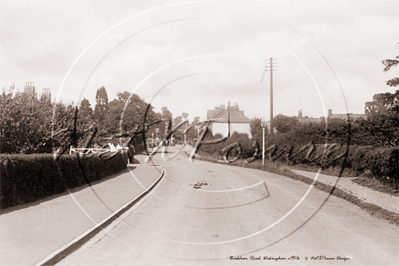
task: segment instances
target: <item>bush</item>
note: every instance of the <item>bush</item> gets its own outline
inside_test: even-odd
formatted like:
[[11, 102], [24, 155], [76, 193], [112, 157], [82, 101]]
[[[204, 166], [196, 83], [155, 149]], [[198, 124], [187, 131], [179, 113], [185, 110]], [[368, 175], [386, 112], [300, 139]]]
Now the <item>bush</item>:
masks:
[[[201, 155], [202, 154], [213, 156], [215, 158], [222, 159], [223, 154], [222, 153], [222, 149], [233, 143], [237, 142], [241, 145], [242, 149], [242, 154], [243, 158], [247, 158], [252, 157], [255, 150], [252, 146], [252, 142], [249, 138], [247, 134], [241, 134], [234, 132], [231, 137], [224, 141], [220, 143], [214, 144], [201, 144], [197, 152]], [[222, 137], [220, 134], [218, 134], [211, 138], [207, 138], [203, 141], [213, 140], [214, 139], [218, 139]], [[229, 157], [235, 157], [236, 153], [236, 149], [234, 149], [230, 152]]]
[[[314, 165], [325, 169], [331, 167], [341, 166], [346, 157], [345, 167], [350, 168], [359, 174], [370, 171], [374, 177], [384, 182], [394, 183], [398, 183], [399, 179], [399, 162], [398, 157], [399, 149], [395, 148], [381, 148], [369, 146], [360, 146], [352, 145], [348, 147], [344, 145], [337, 145], [330, 151], [332, 151], [328, 157], [324, 156], [326, 146], [321, 144], [316, 144], [313, 151], [307, 160], [305, 157], [310, 148], [306, 149], [292, 158], [293, 163], [306, 163], [310, 165]], [[300, 150], [300, 146], [294, 149], [294, 153]], [[345, 156], [347, 149], [349, 154]], [[330, 143], [327, 148], [331, 145]]]
[[2, 209], [19, 205], [31, 202], [56, 194], [64, 192], [68, 189], [74, 188], [103, 178], [112, 174], [119, 172], [127, 167], [127, 159], [125, 154], [119, 153], [115, 157], [108, 159], [96, 156], [86, 159], [78, 158], [76, 154], [61, 156], [59, 160], [55, 161], [52, 154], [34, 154], [30, 155], [18, 154], [8, 155], [2, 154], [0, 158], [1, 174], [1, 195], [0, 204]]
[[386, 182], [398, 184], [399, 182], [399, 161], [398, 159], [399, 149], [393, 148], [377, 148], [370, 150], [364, 155], [364, 159], [367, 163], [367, 167], [366, 169], [370, 170], [373, 175], [374, 176], [383, 181]]
[[[277, 143], [273, 143], [271, 137], [266, 143], [265, 150], [273, 145], [277, 145], [276, 149], [273, 154], [269, 154], [273, 151], [270, 150], [265, 154], [267, 159], [272, 158], [272, 161], [277, 160], [294, 164], [308, 164], [326, 169], [330, 167], [338, 167], [343, 165], [345, 159], [345, 168], [349, 168], [360, 174], [365, 172], [369, 172], [380, 181], [398, 184], [399, 180], [399, 162], [398, 158], [399, 148], [383, 148], [368, 146], [361, 146], [353, 145], [349, 146], [338, 144], [314, 144], [310, 143], [303, 145], [296, 145], [292, 151], [292, 155], [288, 157], [288, 145], [276, 137]], [[198, 151], [199, 155], [207, 155], [218, 159], [222, 159], [222, 149], [232, 143], [237, 142], [241, 144], [242, 148], [242, 158], [246, 159], [253, 156], [255, 149], [252, 145], [253, 140], [249, 140], [247, 135], [234, 133], [232, 137], [221, 143], [209, 145], [202, 145]], [[259, 153], [261, 156], [262, 150], [261, 143], [259, 143]], [[230, 155], [231, 157], [235, 156], [233, 149]]]

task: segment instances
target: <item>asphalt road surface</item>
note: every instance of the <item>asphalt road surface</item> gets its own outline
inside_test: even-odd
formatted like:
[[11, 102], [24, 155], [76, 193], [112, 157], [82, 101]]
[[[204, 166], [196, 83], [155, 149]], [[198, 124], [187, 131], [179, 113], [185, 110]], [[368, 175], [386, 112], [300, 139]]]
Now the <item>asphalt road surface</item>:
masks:
[[[60, 262], [59, 265], [258, 265], [399, 265], [399, 229], [384, 220], [375, 218], [354, 205], [343, 200], [329, 195], [296, 180], [262, 171], [200, 161], [189, 162], [188, 158], [182, 153], [169, 161], [164, 161], [159, 153], [153, 158], [153, 162], [161, 166], [155, 166], [166, 170], [166, 174], [161, 183], [140, 203], [127, 212], [123, 217], [108, 228], [109, 232], [103, 232], [91, 240], [81, 248]], [[180, 147], [170, 147], [169, 150], [176, 150]], [[138, 157], [143, 163], [143, 157]]]

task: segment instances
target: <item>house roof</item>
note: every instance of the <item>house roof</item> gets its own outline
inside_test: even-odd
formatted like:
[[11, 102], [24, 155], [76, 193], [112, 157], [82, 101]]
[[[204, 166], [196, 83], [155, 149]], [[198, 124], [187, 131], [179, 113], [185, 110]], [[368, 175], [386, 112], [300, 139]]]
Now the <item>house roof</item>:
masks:
[[220, 114], [221, 110], [207, 110], [207, 120], [208, 120], [213, 118], [219, 114]]
[[[242, 110], [230, 110], [230, 123], [251, 123], [251, 119], [247, 118]], [[223, 111], [215, 117], [212, 119], [218, 119], [213, 123], [227, 123], [228, 121], [228, 114], [227, 110], [225, 110]]]
[[301, 123], [319, 123], [325, 120], [323, 119], [325, 118], [321, 117], [319, 118], [298, 118], [298, 121]]
[[356, 114], [350, 113], [348, 114], [333, 114], [330, 116], [328, 117], [332, 118], [336, 118], [347, 119], [349, 114], [349, 117], [352, 119], [362, 118], [362, 117], [364, 118], [368, 116], [365, 114]]

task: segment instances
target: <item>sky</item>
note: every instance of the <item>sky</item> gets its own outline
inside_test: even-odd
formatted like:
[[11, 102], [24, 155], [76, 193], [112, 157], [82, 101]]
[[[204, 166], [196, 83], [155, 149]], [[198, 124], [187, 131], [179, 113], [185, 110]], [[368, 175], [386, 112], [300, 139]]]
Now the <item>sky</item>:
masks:
[[[202, 122], [206, 117], [206, 111], [221, 105], [238, 105], [247, 117], [270, 117], [271, 77], [273, 88], [273, 114], [296, 116], [301, 108], [304, 116], [315, 117], [325, 116], [329, 108], [334, 114], [351, 113], [364, 113], [365, 102], [371, 101], [375, 94], [396, 91], [385, 85], [385, 81], [399, 75], [398, 67], [383, 73], [382, 59], [392, 59], [399, 54], [399, 1], [393, 0], [335, 1], [270, 0], [166, 1], [144, 0], [121, 1], [55, 0], [50, 1], [34, 0], [1, 0], [1, 59], [0, 86], [7, 89], [13, 84], [22, 92], [25, 82], [33, 81], [39, 95], [44, 88], [50, 88], [53, 100], [78, 103], [84, 98], [88, 98], [94, 110], [96, 90], [102, 86], [106, 88], [110, 101], [116, 98], [118, 92], [128, 91], [137, 94], [147, 102], [151, 102], [157, 112], [165, 105], [175, 117], [185, 112], [189, 114], [189, 120], [199, 115]], [[264, 68], [270, 65], [270, 58], [273, 58], [273, 73]]]

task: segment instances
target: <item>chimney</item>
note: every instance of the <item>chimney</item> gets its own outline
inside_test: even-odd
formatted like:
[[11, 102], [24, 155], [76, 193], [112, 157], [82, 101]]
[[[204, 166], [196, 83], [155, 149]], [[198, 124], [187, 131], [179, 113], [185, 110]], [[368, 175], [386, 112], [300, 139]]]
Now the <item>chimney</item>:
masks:
[[298, 112], [298, 118], [302, 118], [303, 116], [302, 110], [301, 108]]
[[49, 88], [43, 88], [43, 91], [41, 95], [41, 98], [45, 99], [45, 100], [50, 102], [51, 100], [51, 93]]
[[328, 117], [331, 117], [332, 115], [332, 109], [328, 109]]
[[34, 82], [25, 82], [26, 85], [24, 87], [24, 93], [29, 93], [34, 94], [35, 92]]

